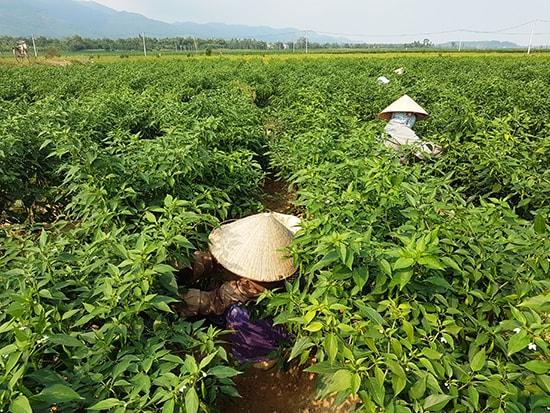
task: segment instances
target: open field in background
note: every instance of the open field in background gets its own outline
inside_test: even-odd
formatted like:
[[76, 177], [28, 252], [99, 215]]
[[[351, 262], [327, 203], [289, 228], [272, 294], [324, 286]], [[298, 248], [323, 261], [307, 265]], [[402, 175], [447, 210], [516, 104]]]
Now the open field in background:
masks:
[[[36, 64], [43, 64], [54, 63], [60, 60], [84, 63], [95, 62], [112, 63], [128, 59], [133, 60], [174, 59], [205, 58], [209, 59], [235, 57], [239, 58], [254, 57], [272, 57], [277, 59], [282, 58], [327, 57], [392, 58], [401, 56], [420, 57], [481, 57], [485, 56], [498, 57], [510, 56], [521, 57], [542, 57], [550, 55], [550, 51], [545, 49], [534, 49], [528, 55], [527, 50], [475, 50], [469, 49], [460, 51], [447, 49], [439, 49], [421, 50], [415, 49], [407, 50], [391, 48], [385, 49], [371, 49], [367, 50], [355, 49], [311, 49], [307, 53], [303, 50], [249, 50], [222, 49], [212, 48], [211, 55], [207, 56], [204, 49], [188, 51], [163, 50], [159, 51], [149, 50], [145, 56], [142, 50], [138, 51], [121, 51], [87, 50], [80, 52], [58, 52], [59, 56], [48, 56], [48, 50], [39, 49], [35, 58], [33, 50], [29, 49], [29, 62]], [[0, 55], [0, 63], [8, 65], [17, 64], [10, 50], [4, 50]]]
[[[385, 53], [345, 55], [215, 55], [209, 56], [65, 56], [17, 65], [12, 57], [0, 56], [0, 372], [0, 409], [18, 412], [43, 411], [182, 412], [213, 411], [221, 398], [236, 395], [232, 378], [243, 369], [222, 346], [223, 333], [201, 321], [180, 320], [170, 307], [186, 284], [177, 269], [188, 266], [193, 250], [206, 248], [207, 233], [222, 221], [265, 210], [264, 182], [277, 179], [297, 194], [290, 211], [305, 220], [291, 250], [299, 269], [299, 279], [282, 291], [269, 292], [251, 310], [287, 326], [296, 339], [280, 351], [285, 363], [302, 363], [319, 376], [318, 393], [339, 403], [357, 395], [361, 411], [414, 412], [540, 412], [550, 407], [549, 343], [550, 197], [550, 56], [542, 53]], [[449, 148], [442, 159], [419, 161], [405, 151], [397, 155], [380, 144], [384, 123], [376, 118], [378, 112], [406, 92], [432, 115], [415, 126], [418, 135]], [[387, 86], [377, 83], [379, 75], [391, 79]]]

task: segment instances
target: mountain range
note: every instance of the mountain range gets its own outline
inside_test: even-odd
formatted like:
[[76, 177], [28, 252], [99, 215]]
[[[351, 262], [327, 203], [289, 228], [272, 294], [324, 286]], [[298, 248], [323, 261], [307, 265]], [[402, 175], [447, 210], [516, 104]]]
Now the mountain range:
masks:
[[321, 43], [356, 43], [354, 41], [340, 37], [323, 35], [290, 27], [280, 29], [263, 26], [230, 25], [221, 23], [211, 23], [203, 24], [188, 22], [168, 23], [148, 18], [139, 14], [115, 10], [92, 1], [56, 0], [0, 0], [0, 36], [21, 37], [30, 37], [65, 38], [77, 35], [86, 38], [108, 38], [115, 39], [136, 37], [143, 34], [148, 37], [161, 38], [184, 37], [195, 37], [205, 39], [251, 39], [269, 42], [291, 42], [307, 36], [309, 41]]
[[[186, 22], [168, 23], [148, 18], [140, 14], [114, 10], [93, 1], [55, 0], [0, 0], [0, 36], [27, 38], [31, 37], [66, 38], [70, 37], [123, 39], [142, 36], [157, 38], [193, 37], [204, 39], [252, 39], [269, 43], [282, 42], [290, 43], [306, 37], [309, 41], [322, 44], [333, 43], [344, 43], [353, 44], [359, 42], [342, 37], [327, 35], [290, 27], [284, 28], [275, 28], [264, 26], [233, 25], [221, 23], [201, 23]], [[519, 48], [515, 43], [495, 41], [491, 42], [464, 42], [463, 47], [471, 49]], [[441, 47], [456, 48], [456, 41], [435, 46]]]

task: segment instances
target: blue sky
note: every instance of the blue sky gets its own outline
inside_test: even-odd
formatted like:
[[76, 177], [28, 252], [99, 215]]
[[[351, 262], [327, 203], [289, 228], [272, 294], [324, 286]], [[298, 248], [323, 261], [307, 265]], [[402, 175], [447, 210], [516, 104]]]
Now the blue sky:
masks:
[[550, 0], [462, 0], [458, 1], [438, 0], [394, 0], [390, 1], [356, 0], [145, 0], [93, 0], [99, 3], [119, 11], [135, 12], [151, 18], [167, 22], [189, 22], [202, 23], [217, 22], [281, 28], [289, 27], [305, 31], [310, 30], [322, 33], [342, 35], [353, 39], [370, 43], [381, 43], [421, 41], [428, 38], [433, 44], [448, 41], [488, 40], [512, 41], [520, 45], [550, 45]]

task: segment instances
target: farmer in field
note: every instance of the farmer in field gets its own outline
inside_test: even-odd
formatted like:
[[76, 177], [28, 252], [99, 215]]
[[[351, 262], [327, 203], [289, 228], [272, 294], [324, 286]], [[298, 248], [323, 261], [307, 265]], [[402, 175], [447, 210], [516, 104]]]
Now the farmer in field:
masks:
[[17, 51], [21, 57], [26, 57], [28, 53], [28, 50], [26, 42], [24, 40], [20, 40], [14, 48], [15, 49], [17, 49]]
[[206, 291], [194, 288], [181, 295], [184, 305], [178, 306], [178, 311], [182, 317], [202, 315], [221, 318], [224, 327], [234, 331], [231, 336], [233, 354], [239, 362], [266, 362], [268, 353], [276, 349], [280, 342], [289, 338], [281, 326], [273, 326], [271, 320], [261, 319], [251, 322], [249, 314], [242, 304], [255, 299], [265, 290], [280, 287], [296, 270], [292, 259], [282, 250], [290, 245], [299, 227], [300, 219], [294, 216], [271, 212], [249, 216], [220, 226], [212, 231], [209, 237], [210, 243], [209, 252], [196, 252], [191, 275], [194, 281], [208, 276], [212, 278], [218, 276], [223, 281], [217, 288]]
[[421, 140], [412, 129], [416, 121], [420, 121], [428, 118], [429, 114], [411, 98], [405, 94], [387, 107], [383, 111], [379, 113], [378, 118], [388, 121], [384, 129], [386, 133], [384, 144], [389, 147], [397, 149], [404, 145], [410, 145], [415, 156], [424, 160], [427, 156], [431, 158], [440, 158], [444, 152], [443, 148], [431, 142]]

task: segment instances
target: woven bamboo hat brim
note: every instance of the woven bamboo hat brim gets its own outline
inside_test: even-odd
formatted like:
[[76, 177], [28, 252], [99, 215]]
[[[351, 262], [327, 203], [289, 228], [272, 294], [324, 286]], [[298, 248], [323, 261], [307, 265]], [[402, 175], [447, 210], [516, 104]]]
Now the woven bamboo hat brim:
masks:
[[271, 214], [294, 234], [296, 234], [296, 233], [300, 228], [301, 219], [293, 215], [284, 214], [276, 212], [270, 212]]
[[225, 224], [213, 230], [209, 236], [211, 253], [218, 262], [226, 269], [236, 275], [256, 281], [269, 282], [285, 279], [296, 271], [292, 257], [288, 257], [288, 253], [282, 250], [290, 245], [298, 228], [299, 218], [293, 216], [271, 212], [253, 215]]
[[410, 112], [415, 113], [417, 121], [423, 120], [429, 117], [429, 114], [419, 105], [411, 98], [405, 94], [387, 107], [383, 111], [379, 113], [378, 118], [388, 121], [391, 119], [392, 113], [397, 112]]

